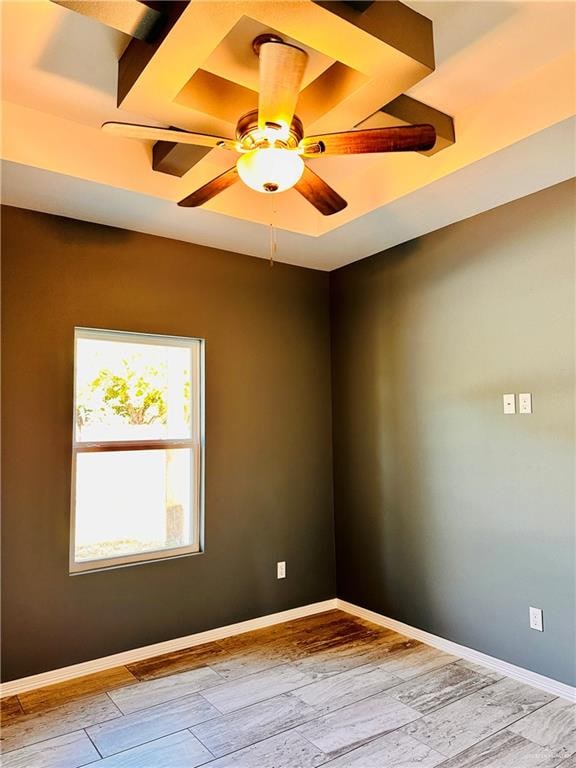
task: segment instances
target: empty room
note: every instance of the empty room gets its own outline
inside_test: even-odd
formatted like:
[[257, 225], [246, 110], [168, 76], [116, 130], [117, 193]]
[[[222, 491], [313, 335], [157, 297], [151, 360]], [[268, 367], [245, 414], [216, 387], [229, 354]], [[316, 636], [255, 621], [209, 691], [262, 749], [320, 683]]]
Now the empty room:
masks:
[[13, 768], [576, 768], [576, 3], [497, 0], [0, 0], [2, 46], [1, 237], [1, 436], [2, 440], [0, 765]]

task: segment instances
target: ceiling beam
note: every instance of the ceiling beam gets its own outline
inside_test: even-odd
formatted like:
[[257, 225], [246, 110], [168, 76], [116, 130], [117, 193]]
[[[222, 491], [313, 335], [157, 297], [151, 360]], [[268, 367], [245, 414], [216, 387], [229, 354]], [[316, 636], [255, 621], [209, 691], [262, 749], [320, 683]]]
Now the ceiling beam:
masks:
[[163, 11], [161, 22], [156, 27], [153, 39], [148, 41], [144, 41], [137, 38], [132, 39], [120, 59], [118, 67], [118, 84], [117, 105], [121, 106], [124, 99], [139, 77], [166, 39], [174, 26], [188, 5], [188, 0], [171, 0], [161, 4]]
[[349, 6], [361, 13], [366, 10], [373, 4], [374, 0], [343, 0], [344, 4]]
[[153, 145], [152, 160], [152, 164], [153, 170], [174, 176], [181, 177], [187, 172], [209, 152], [211, 148], [195, 146], [196, 145], [159, 141]]
[[50, 0], [55, 4], [104, 24], [139, 40], [148, 40], [153, 37], [156, 27], [160, 24], [163, 14], [160, 9], [162, 4], [153, 2], [142, 2], [138, 0]]

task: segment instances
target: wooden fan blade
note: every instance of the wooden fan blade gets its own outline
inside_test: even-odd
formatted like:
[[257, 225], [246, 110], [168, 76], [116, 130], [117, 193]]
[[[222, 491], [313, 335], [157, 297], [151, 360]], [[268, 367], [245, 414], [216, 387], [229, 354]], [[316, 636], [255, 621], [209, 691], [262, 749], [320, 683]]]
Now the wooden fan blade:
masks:
[[196, 207], [204, 204], [215, 196], [234, 184], [239, 178], [236, 165], [210, 181], [177, 203], [182, 207]]
[[259, 50], [260, 67], [258, 121], [259, 128], [265, 128], [268, 123], [284, 126], [290, 126], [295, 112], [300, 87], [308, 59], [307, 53], [297, 47], [280, 42], [270, 41], [261, 44]]
[[347, 207], [347, 202], [319, 176], [313, 171], [309, 167], [305, 166], [303, 174], [301, 178], [294, 188], [324, 215], [331, 215], [342, 210]]
[[189, 144], [208, 147], [220, 147], [233, 150], [237, 150], [237, 144], [233, 140], [215, 136], [190, 132], [175, 128], [164, 128], [116, 122], [106, 122], [100, 127], [107, 133], [127, 138], [141, 139]]
[[436, 141], [436, 131], [432, 125], [419, 125], [379, 128], [351, 131], [306, 137], [300, 143], [299, 148], [301, 155], [313, 157], [324, 154], [348, 154], [379, 153], [405, 151], [422, 151], [431, 149]]

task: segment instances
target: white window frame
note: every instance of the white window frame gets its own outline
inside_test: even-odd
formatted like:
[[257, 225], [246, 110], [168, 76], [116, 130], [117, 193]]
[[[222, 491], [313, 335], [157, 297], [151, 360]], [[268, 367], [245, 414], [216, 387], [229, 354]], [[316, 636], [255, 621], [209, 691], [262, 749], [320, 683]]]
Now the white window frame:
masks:
[[[204, 385], [205, 340], [198, 338], [76, 327], [74, 335], [74, 378], [71, 495], [69, 573], [73, 575], [203, 553], [204, 517], [204, 459], [205, 436]], [[189, 448], [191, 453], [192, 469], [191, 527], [192, 540], [189, 545], [149, 551], [114, 557], [79, 562], [75, 560], [76, 506], [76, 472], [78, 453], [91, 452], [166, 449], [169, 448]], [[191, 439], [170, 439], [123, 441], [77, 441], [76, 436], [76, 361], [77, 340], [86, 338], [144, 344], [185, 347], [191, 349]]]

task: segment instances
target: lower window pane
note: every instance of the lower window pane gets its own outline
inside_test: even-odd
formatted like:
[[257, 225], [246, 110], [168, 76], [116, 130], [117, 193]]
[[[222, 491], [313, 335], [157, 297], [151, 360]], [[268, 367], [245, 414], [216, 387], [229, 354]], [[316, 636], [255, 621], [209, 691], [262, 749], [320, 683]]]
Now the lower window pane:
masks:
[[192, 451], [186, 448], [174, 449], [77, 453], [76, 470], [75, 563], [126, 556], [160, 550], [190, 546], [194, 543], [191, 509], [191, 481]]

